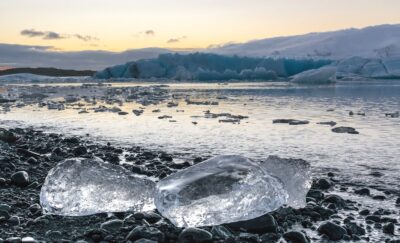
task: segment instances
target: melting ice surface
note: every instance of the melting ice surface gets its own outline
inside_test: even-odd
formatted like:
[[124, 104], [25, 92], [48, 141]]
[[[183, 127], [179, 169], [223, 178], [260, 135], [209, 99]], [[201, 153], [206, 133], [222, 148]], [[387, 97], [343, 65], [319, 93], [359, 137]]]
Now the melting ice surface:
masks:
[[[292, 183], [290, 177], [283, 181], [276, 177], [271, 175], [258, 164], [245, 157], [232, 155], [218, 156], [178, 172], [158, 182], [156, 187], [155, 202], [157, 208], [161, 214], [169, 219], [177, 226], [182, 227], [205, 226], [214, 225], [251, 219], [255, 218], [278, 208], [287, 202], [289, 196], [287, 191], [284, 185], [290, 186]], [[297, 192], [305, 198], [305, 192], [301, 190]], [[299, 198], [299, 195], [289, 195], [293, 198]], [[282, 171], [276, 175], [285, 175]], [[306, 177], [297, 177], [299, 180]]]
[[284, 186], [284, 188], [288, 194], [288, 198], [287, 205], [296, 208], [298, 208], [306, 206], [306, 195], [311, 187], [311, 168], [310, 164], [306, 161], [301, 159], [288, 159], [280, 158], [276, 156], [269, 156], [266, 160], [261, 162], [261, 167], [271, 175], [276, 177], [280, 179]]
[[69, 216], [79, 216], [105, 212], [119, 212], [131, 210], [140, 211], [144, 211], [154, 209], [154, 202], [153, 198], [155, 186], [154, 182], [143, 177], [138, 177], [122, 167], [107, 163], [98, 158], [87, 159], [81, 158], [76, 158], [72, 159], [68, 159], [60, 163], [48, 173], [40, 195], [40, 200], [44, 213]]

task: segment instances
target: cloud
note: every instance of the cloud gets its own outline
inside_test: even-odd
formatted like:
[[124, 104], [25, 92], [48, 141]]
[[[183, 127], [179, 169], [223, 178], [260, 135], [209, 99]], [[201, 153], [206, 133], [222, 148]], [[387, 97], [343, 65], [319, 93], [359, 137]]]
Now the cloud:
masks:
[[149, 36], [154, 36], [155, 35], [155, 31], [153, 30], [147, 30], [146, 29], [145, 34]]
[[40, 37], [44, 40], [54, 40], [65, 39], [74, 38], [87, 42], [92, 41], [96, 41], [100, 40], [96, 37], [91, 36], [87, 35], [75, 34], [63, 34], [52, 31], [39, 31], [32, 29], [25, 29], [20, 32], [21, 36], [26, 36], [30, 38]]
[[52, 40], [63, 39], [67, 37], [65, 36], [64, 36], [58, 33], [50, 31], [46, 32], [45, 33], [43, 36], [43, 39], [48, 40]]
[[33, 37], [44, 36], [45, 34], [45, 33], [41, 31], [37, 31], [33, 29], [27, 29], [23, 30], [19, 33], [24, 36]]
[[96, 37], [91, 36], [87, 35], [85, 35], [75, 34], [74, 37], [81, 40], [86, 42], [93, 41], [97, 41], [100, 40]]
[[155, 31], [150, 29], [149, 30], [137, 32], [138, 33], [134, 34], [134, 37], [139, 38], [144, 35], [150, 37], [150, 36], [154, 36], [155, 35]]
[[176, 43], [181, 41], [182, 40], [188, 38], [185, 36], [181, 36], [183, 37], [173, 38], [170, 39], [166, 42], [170, 44], [172, 43]]

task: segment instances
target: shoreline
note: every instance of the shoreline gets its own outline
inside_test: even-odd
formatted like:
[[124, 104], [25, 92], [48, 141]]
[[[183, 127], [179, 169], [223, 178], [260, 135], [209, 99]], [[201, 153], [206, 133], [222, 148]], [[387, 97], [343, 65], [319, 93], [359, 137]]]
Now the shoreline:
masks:
[[[98, 144], [89, 137], [66, 137], [61, 134], [47, 133], [35, 129], [6, 129], [0, 137], [0, 206], [0, 242], [20, 242], [24, 238], [25, 242], [49, 241], [64, 242], [126, 242], [153, 242], [140, 239], [156, 240], [155, 242], [233, 242], [277, 242], [283, 239], [294, 242], [314, 242], [338, 239], [343, 240], [381, 242], [397, 242], [399, 211], [379, 208], [380, 201], [388, 200], [381, 195], [372, 196], [369, 188], [360, 188], [345, 181], [338, 175], [331, 173], [315, 178], [312, 188], [307, 195], [307, 207], [299, 209], [284, 207], [256, 219], [240, 223], [190, 229], [177, 228], [155, 211], [144, 213], [136, 212], [108, 213], [78, 217], [69, 217], [42, 215], [39, 199], [40, 189], [49, 170], [65, 158], [97, 156], [110, 163], [119, 164], [122, 156], [131, 164], [124, 163], [122, 166], [134, 173], [155, 177], [160, 179], [179, 170], [207, 159], [193, 155], [193, 160], [178, 164], [173, 162], [178, 155], [136, 147], [115, 147], [111, 144]], [[374, 208], [363, 206], [363, 200], [357, 201], [347, 200], [339, 196], [343, 191], [359, 196], [372, 198], [376, 203]], [[29, 182], [19, 182], [11, 178], [17, 171], [26, 171], [29, 176]], [[384, 192], [394, 197], [399, 197], [397, 190]], [[13, 136], [20, 137], [16, 142]], [[396, 201], [400, 205], [400, 198]]]

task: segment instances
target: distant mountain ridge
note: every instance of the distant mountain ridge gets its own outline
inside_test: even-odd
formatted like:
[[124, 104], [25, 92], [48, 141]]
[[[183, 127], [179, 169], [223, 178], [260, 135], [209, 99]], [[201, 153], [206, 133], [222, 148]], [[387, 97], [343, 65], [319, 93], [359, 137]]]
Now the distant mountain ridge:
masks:
[[260, 40], [256, 40], [240, 44], [231, 44], [219, 47], [208, 49], [209, 52], [226, 55], [235, 55], [255, 57], [278, 57], [301, 58], [320, 58], [338, 60], [355, 56], [370, 58], [384, 58], [400, 56], [400, 24], [394, 25], [385, 25], [373, 26], [360, 29], [354, 29], [356, 28], [327, 32], [311, 33], [303, 35], [269, 38]]
[[4, 70], [0, 70], [0, 76], [15, 74], [28, 73], [38, 75], [42, 75], [56, 77], [65, 77], [84, 76], [92, 76], [95, 72], [96, 71], [88, 70], [69, 70], [65, 69], [47, 68], [11, 68]]

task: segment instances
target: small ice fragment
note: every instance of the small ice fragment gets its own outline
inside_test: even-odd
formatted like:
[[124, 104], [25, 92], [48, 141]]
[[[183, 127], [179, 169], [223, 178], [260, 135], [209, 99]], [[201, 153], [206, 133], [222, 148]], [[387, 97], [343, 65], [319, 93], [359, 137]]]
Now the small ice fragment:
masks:
[[283, 184], [285, 189], [288, 193], [288, 198], [287, 205], [296, 208], [304, 207], [306, 204], [306, 195], [311, 187], [311, 178], [310, 165], [307, 161], [299, 159], [288, 159], [280, 158], [276, 156], [269, 156], [266, 161], [261, 162], [261, 167], [271, 175], [275, 177], [280, 179]]
[[40, 194], [40, 200], [44, 213], [69, 216], [78, 216], [87, 215], [105, 212], [119, 212], [132, 210], [139, 211], [145, 211], [154, 209], [154, 201], [153, 197], [155, 188], [155, 182], [143, 177], [136, 176], [123, 167], [107, 163], [98, 158], [73, 158], [65, 160], [49, 171]]
[[245, 157], [232, 155], [215, 157], [178, 172], [158, 182], [155, 195], [155, 203], [159, 212], [178, 227], [194, 227], [216, 225], [244, 220], [252, 219], [274, 210], [278, 208], [287, 202], [288, 195], [281, 181], [265, 172], [258, 164]]

